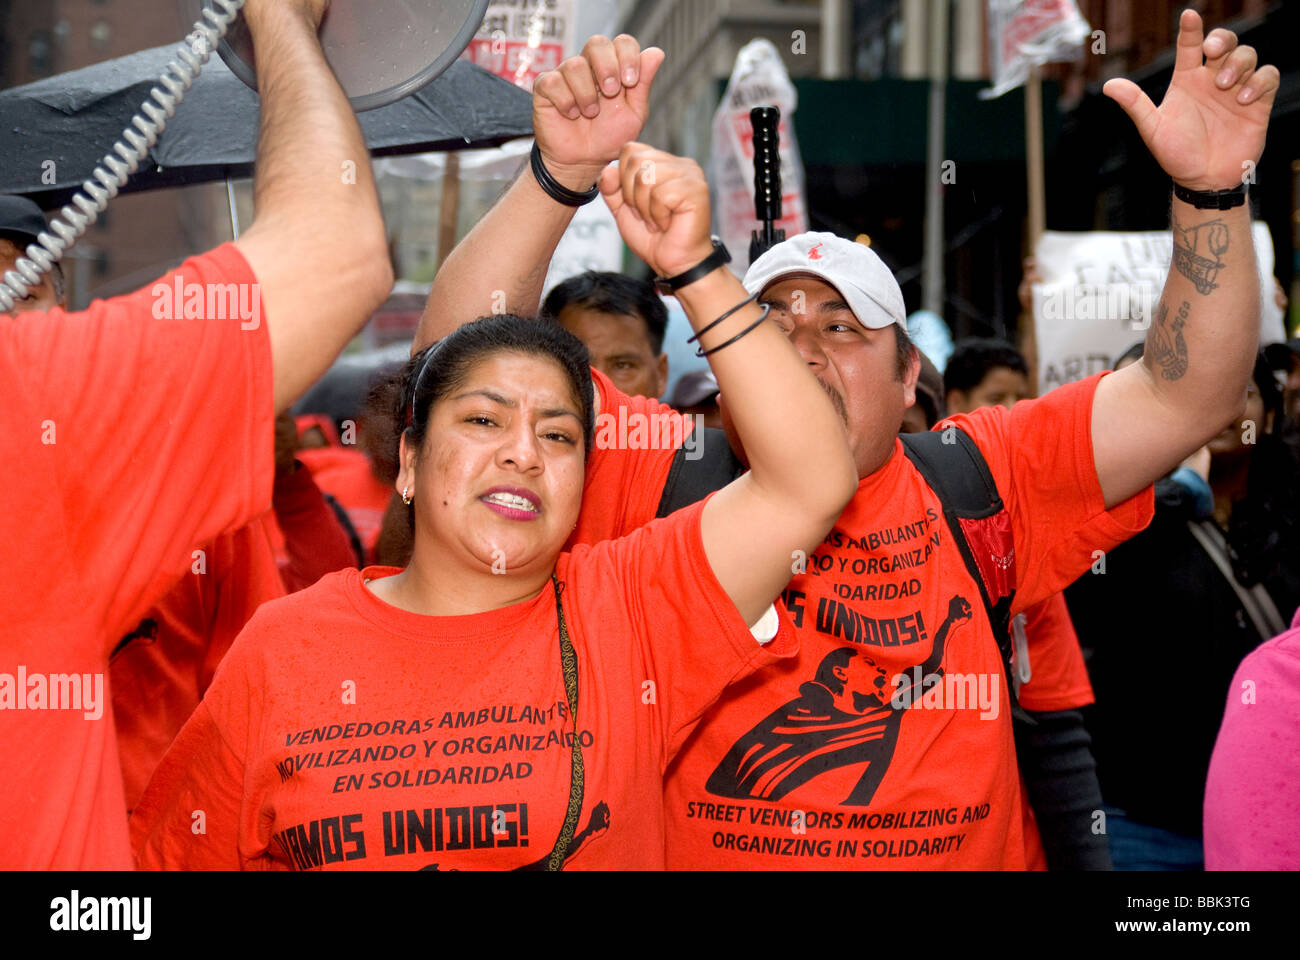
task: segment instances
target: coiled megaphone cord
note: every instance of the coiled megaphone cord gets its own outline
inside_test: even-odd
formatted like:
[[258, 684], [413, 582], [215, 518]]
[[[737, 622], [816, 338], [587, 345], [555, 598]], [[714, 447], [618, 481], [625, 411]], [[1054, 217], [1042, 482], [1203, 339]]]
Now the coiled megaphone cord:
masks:
[[144, 160], [209, 58], [238, 16], [247, 0], [210, 0], [215, 7], [204, 7], [201, 18], [185, 42], [177, 48], [176, 59], [170, 60], [159, 80], [163, 88], [155, 87], [113, 148], [117, 156], [107, 155], [71, 201], [50, 224], [50, 232], [43, 232], [0, 282], [0, 312], [7, 312], [31, 291], [85, 232]]

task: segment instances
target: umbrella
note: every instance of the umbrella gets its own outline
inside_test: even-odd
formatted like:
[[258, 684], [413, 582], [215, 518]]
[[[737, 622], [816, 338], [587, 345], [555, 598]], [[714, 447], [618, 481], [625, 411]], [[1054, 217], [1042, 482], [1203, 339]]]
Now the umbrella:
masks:
[[[175, 55], [175, 45], [149, 50], [0, 92], [0, 193], [26, 195], [46, 209], [66, 203], [116, 142]], [[532, 134], [530, 94], [466, 60], [457, 60], [437, 79], [415, 95], [358, 116], [367, 144], [374, 157], [492, 146]], [[259, 117], [259, 98], [215, 56], [207, 64], [150, 153], [153, 166], [142, 164], [122, 193], [251, 176], [256, 149]]]

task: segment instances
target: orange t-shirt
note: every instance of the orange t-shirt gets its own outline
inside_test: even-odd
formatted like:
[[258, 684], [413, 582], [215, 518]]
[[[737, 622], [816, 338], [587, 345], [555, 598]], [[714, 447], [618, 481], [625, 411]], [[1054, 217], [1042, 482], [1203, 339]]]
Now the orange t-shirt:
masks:
[[[730, 689], [704, 718], [670, 770], [666, 782], [669, 868], [823, 869], [828, 868], [1024, 868], [1024, 816], [1001, 658], [976, 587], [949, 535], [939, 502], [897, 444], [886, 466], [865, 479], [833, 529], [783, 595], [802, 644], [798, 657], [761, 671]], [[1006, 410], [994, 407], [951, 419], [978, 442], [1007, 507], [1016, 548], [1010, 559], [1017, 589], [1015, 612], [1059, 592], [1092, 562], [1093, 549], [1108, 549], [1144, 528], [1154, 511], [1151, 489], [1107, 512], [1096, 475], [1089, 427], [1097, 376]]]
[[369, 457], [359, 450], [342, 447], [323, 447], [298, 450], [295, 456], [311, 473], [312, 478], [320, 490], [333, 496], [346, 511], [368, 559], [372, 557], [381, 531], [384, 517], [394, 491], [374, 475]]
[[1018, 694], [1021, 705], [1028, 710], [1044, 712], [1078, 709], [1095, 701], [1079, 642], [1062, 593], [1058, 592], [1047, 599], [1033, 605], [1024, 611], [1026, 618], [1025, 628], [1031, 677], [1029, 681], [1021, 685]]
[[676, 451], [691, 434], [696, 424], [655, 399], [624, 394], [601, 372], [592, 367], [592, 378], [601, 398], [592, 453], [588, 461], [579, 522], [567, 545], [592, 544], [630, 534], [655, 518]]
[[284, 596], [286, 591], [262, 522], [258, 520], [211, 542], [167, 596], [119, 643], [110, 660], [110, 682], [128, 814], [139, 799], [163, 754], [203, 697], [220, 661], [260, 604]]
[[[273, 444], [272, 366], [265, 322], [245, 331], [239, 319], [160, 319], [155, 288], [176, 284], [256, 284], [256, 278], [236, 248], [228, 244], [129, 296], [96, 302], [86, 311], [0, 318], [0, 460], [6, 509], [0, 511], [0, 543], [8, 544], [0, 584], [0, 868], [107, 869], [131, 867], [122, 778], [106, 678], [109, 653], [190, 567], [192, 547], [247, 523], [270, 506]], [[60, 709], [51, 709], [53, 681]]]
[[[423, 617], [384, 603], [362, 581], [398, 572], [378, 567], [336, 573], [259, 611], [227, 656], [204, 700], [164, 759], [132, 819], [132, 837], [142, 868], [510, 869], [543, 863], [557, 841], [569, 802], [573, 743], [580, 745], [584, 770], [581, 805], [565, 869], [662, 868], [664, 857], [663, 770], [699, 717], [726, 685], [795, 650], [794, 630], [783, 617], [777, 637], [765, 646], [757, 643], [712, 573], [700, 535], [701, 503], [624, 538], [562, 554], [557, 565], [565, 619], [576, 655], [579, 694], [576, 726], [567, 705], [554, 592], [548, 583], [537, 597], [496, 611], [457, 617]], [[194, 832], [194, 811], [203, 811], [205, 833]]]

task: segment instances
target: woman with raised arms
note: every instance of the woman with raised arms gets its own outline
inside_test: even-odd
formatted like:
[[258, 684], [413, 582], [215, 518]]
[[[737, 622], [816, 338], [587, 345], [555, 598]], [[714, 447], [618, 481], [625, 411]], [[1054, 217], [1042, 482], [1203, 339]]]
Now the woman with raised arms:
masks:
[[592, 383], [585, 347], [556, 325], [506, 315], [479, 319], [415, 356], [405, 373], [398, 487], [411, 506], [415, 550], [408, 567], [343, 571], [260, 609], [228, 653], [205, 699], [172, 746], [132, 818], [133, 841], [140, 865], [153, 868], [650, 869], [663, 867], [662, 773], [700, 715], [725, 686], [794, 651], [793, 631], [773, 606], [800, 552], [814, 550], [858, 485], [841, 420], [793, 347], [725, 267], [713, 265], [707, 185], [697, 164], [630, 142], [598, 183], [626, 241], [660, 276], [691, 279], [677, 291], [728, 402], [752, 470], [707, 500], [642, 528], [626, 538], [561, 552], [578, 518], [593, 432]]

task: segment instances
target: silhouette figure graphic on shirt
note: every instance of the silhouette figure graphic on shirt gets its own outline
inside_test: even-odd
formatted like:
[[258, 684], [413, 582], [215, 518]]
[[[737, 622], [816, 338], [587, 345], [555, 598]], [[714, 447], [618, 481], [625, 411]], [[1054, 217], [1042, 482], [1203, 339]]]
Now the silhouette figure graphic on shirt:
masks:
[[[705, 784], [708, 791], [718, 796], [776, 801], [821, 774], [847, 765], [867, 764], [867, 768], [843, 804], [854, 806], [869, 805], [892, 760], [906, 706], [921, 698], [921, 690], [910, 690], [914, 682], [911, 669], [901, 672], [901, 685], [892, 690], [886, 671], [856, 647], [843, 646], [829, 652], [820, 663], [813, 680], [800, 684], [798, 697], [769, 714], [733, 745]], [[972, 608], [964, 597], [952, 597], [946, 618], [935, 635], [930, 656], [920, 666], [922, 679], [942, 676], [941, 664], [948, 635], [953, 628], [972, 619]], [[906, 705], [895, 706], [895, 699]]]

